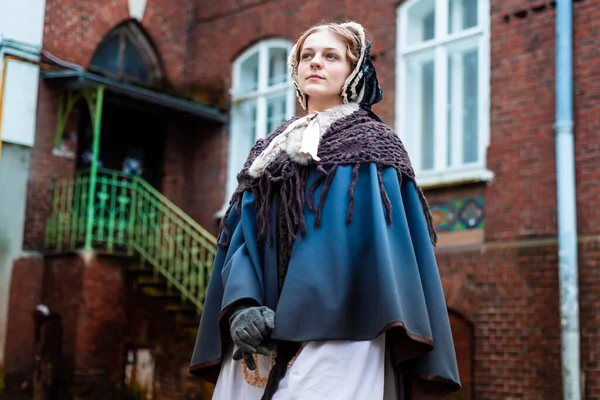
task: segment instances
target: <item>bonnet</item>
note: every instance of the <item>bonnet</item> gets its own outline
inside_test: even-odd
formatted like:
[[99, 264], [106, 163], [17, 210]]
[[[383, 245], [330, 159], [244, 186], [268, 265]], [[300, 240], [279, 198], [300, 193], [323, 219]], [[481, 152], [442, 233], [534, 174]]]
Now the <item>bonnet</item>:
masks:
[[[378, 82], [375, 69], [370, 59], [370, 53], [371, 43], [366, 41], [366, 36], [364, 28], [360, 24], [353, 22], [338, 24], [351, 31], [359, 44], [359, 59], [354, 69], [344, 83], [341, 94], [343, 99], [344, 104], [353, 103], [358, 103], [360, 107], [370, 110], [370, 106], [382, 100], [382, 90]], [[293, 47], [289, 54], [288, 61], [288, 67], [295, 89], [296, 95], [303, 109], [308, 111], [308, 98], [306, 94], [301, 91], [298, 81], [298, 64], [296, 60], [296, 54], [298, 42]]]

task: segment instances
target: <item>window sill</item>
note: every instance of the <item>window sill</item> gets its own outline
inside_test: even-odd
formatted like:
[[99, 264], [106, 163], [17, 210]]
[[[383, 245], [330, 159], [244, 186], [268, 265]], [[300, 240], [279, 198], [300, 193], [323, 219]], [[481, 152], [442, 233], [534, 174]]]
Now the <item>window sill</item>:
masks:
[[420, 187], [424, 189], [431, 189], [470, 183], [484, 182], [488, 182], [492, 180], [494, 175], [493, 172], [484, 168], [480, 168], [478, 169], [473, 169], [448, 172], [449, 171], [433, 173], [429, 172], [425, 174], [417, 174], [417, 182]]

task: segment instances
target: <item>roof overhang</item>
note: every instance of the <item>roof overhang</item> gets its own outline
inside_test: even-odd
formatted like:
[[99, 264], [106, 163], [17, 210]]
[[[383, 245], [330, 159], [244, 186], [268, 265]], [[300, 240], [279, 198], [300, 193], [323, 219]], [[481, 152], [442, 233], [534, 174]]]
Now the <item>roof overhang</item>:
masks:
[[79, 89], [94, 88], [100, 86], [104, 86], [107, 92], [112, 93], [134, 100], [161, 107], [169, 110], [181, 112], [214, 121], [223, 123], [227, 121], [228, 117], [226, 113], [216, 108], [205, 105], [186, 99], [121, 81], [111, 78], [85, 71], [64, 69], [66, 70], [42, 71], [42, 77], [52, 86], [64, 89]]

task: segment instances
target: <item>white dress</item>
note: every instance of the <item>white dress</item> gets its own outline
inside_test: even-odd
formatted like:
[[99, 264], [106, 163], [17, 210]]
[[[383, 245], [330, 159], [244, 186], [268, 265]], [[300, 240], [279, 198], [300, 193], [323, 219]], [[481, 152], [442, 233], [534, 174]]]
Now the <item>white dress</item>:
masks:
[[[385, 333], [370, 341], [333, 341], [307, 342], [281, 381], [272, 400], [397, 400], [393, 372], [386, 356]], [[248, 370], [243, 362], [232, 360], [233, 347], [225, 355], [212, 400], [258, 400], [262, 397], [273, 357], [255, 356], [258, 368], [254, 371]]]

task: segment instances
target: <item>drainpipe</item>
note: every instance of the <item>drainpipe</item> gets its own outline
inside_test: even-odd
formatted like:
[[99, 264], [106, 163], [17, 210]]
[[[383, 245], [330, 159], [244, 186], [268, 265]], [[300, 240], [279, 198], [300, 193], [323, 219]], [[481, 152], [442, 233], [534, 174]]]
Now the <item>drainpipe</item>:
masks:
[[578, 266], [576, 194], [573, 125], [572, 19], [572, 0], [558, 0], [556, 5], [556, 144], [557, 207], [558, 211], [558, 245], [560, 301], [562, 362], [563, 400], [581, 400], [580, 347], [578, 291]]

